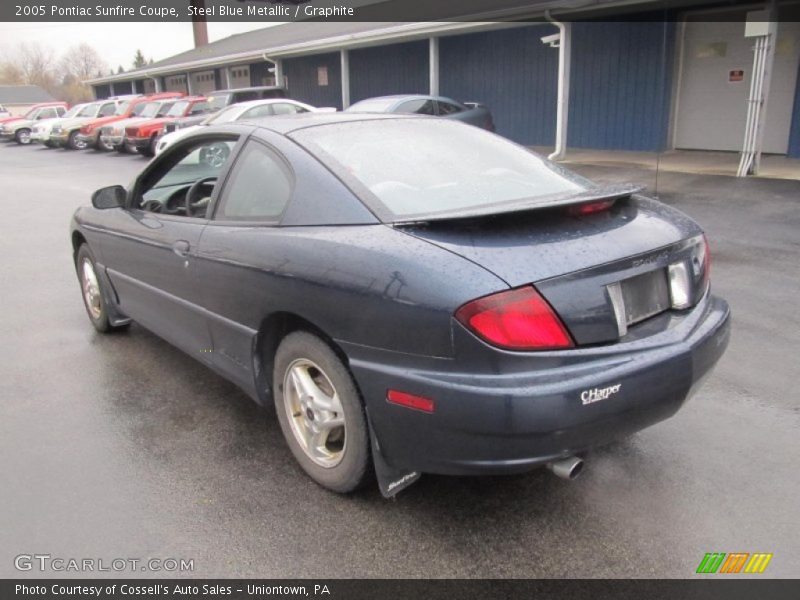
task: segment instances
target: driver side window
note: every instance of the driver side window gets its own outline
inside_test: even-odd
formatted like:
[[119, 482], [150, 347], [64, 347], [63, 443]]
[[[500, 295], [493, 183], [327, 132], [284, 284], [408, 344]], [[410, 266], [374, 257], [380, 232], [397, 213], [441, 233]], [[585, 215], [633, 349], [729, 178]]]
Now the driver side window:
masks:
[[142, 183], [136, 208], [154, 213], [204, 218], [219, 176], [227, 163], [237, 141], [229, 137], [222, 139], [205, 139], [186, 144], [165, 155], [161, 161], [161, 168], [157, 168], [150, 173]]

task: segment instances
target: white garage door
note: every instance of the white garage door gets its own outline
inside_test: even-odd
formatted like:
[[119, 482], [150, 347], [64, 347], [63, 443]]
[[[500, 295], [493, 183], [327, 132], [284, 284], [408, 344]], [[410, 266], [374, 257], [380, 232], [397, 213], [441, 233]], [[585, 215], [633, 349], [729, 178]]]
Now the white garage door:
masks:
[[[675, 124], [675, 144], [676, 148], [740, 151], [742, 147], [753, 61], [753, 39], [744, 37], [745, 24], [743, 18], [729, 22], [685, 22], [682, 49], [682, 65], [679, 83]], [[780, 22], [778, 26], [778, 37], [766, 118], [763, 151], [782, 154], [787, 153], [789, 132], [800, 51], [800, 22]]]

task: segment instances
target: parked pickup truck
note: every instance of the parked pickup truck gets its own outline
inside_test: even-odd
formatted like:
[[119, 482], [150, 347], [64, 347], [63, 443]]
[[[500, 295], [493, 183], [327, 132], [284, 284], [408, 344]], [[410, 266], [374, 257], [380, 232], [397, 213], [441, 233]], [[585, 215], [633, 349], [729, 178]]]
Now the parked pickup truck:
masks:
[[81, 128], [85, 123], [99, 117], [110, 116], [115, 114], [121, 101], [117, 100], [102, 100], [87, 104], [76, 116], [71, 119], [67, 119], [53, 126], [51, 131], [50, 140], [54, 145], [74, 150], [80, 150], [87, 148], [87, 144], [83, 139], [79, 137]]
[[31, 129], [36, 122], [63, 116], [66, 112], [68, 107], [66, 103], [62, 102], [56, 103], [44, 103], [35, 105], [22, 117], [18, 116], [14, 117], [11, 116], [0, 119], [0, 138], [7, 141], [14, 140], [21, 144], [30, 144]]
[[54, 144], [50, 139], [52, 128], [56, 125], [74, 117], [89, 104], [88, 102], [74, 105], [61, 117], [35, 121], [31, 128], [30, 139], [30, 143], [40, 143], [50, 148], [55, 148]]
[[114, 115], [94, 119], [87, 122], [81, 127], [79, 139], [88, 146], [92, 146], [98, 150], [105, 151], [116, 149], [121, 151], [125, 148], [116, 148], [103, 139], [102, 131], [107, 127], [124, 120], [139, 117], [146, 106], [151, 102], [159, 100], [174, 99], [184, 96], [182, 92], [165, 92], [123, 99], [118, 106]]
[[180, 99], [174, 103], [165, 116], [129, 125], [125, 129], [125, 137], [129, 145], [136, 148], [139, 153], [145, 156], [151, 157], [155, 155], [158, 141], [163, 131], [164, 124], [172, 119], [193, 116], [206, 116], [209, 111], [209, 107], [207, 99], [201, 96], [194, 96]]
[[102, 126], [100, 134], [101, 143], [106, 146], [110, 146], [122, 153], [136, 152], [136, 149], [126, 137], [126, 128], [141, 123], [157, 118], [165, 117], [174, 104], [180, 99], [178, 98], [155, 100], [147, 103], [141, 111], [136, 116], [118, 121], [110, 125]]
[[286, 98], [288, 94], [284, 87], [274, 86], [260, 86], [216, 91], [207, 95], [208, 107], [207, 115], [192, 115], [165, 123], [163, 133], [169, 133], [182, 128], [200, 124], [208, 114], [216, 112], [230, 105], [251, 100], [279, 98]]

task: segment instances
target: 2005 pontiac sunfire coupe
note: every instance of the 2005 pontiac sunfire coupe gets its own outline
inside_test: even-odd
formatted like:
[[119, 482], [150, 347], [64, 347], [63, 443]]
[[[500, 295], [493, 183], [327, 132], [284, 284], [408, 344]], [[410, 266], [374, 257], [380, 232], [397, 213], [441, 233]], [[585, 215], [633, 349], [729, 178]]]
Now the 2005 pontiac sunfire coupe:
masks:
[[728, 340], [729, 312], [726, 302], [709, 294], [709, 250], [702, 230], [685, 214], [639, 194], [633, 186], [599, 187], [500, 137], [468, 125], [422, 117], [319, 114], [210, 127], [183, 140], [148, 165], [127, 191], [119, 186], [99, 190], [73, 217], [71, 235], [86, 311], [100, 332], [126, 327], [133, 319], [236, 383], [259, 403], [274, 402], [283, 433], [300, 466], [319, 484], [341, 493], [355, 490], [375, 472], [384, 495], [393, 495], [423, 473], [478, 474], [517, 472], [546, 465], [564, 478], [577, 475], [584, 450], [641, 429], [673, 415], [723, 353]]

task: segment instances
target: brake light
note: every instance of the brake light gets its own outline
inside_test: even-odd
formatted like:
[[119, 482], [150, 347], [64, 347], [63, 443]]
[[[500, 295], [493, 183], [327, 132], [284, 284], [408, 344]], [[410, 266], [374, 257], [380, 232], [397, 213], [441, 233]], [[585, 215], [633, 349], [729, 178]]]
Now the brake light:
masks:
[[560, 319], [547, 302], [531, 285], [521, 288], [502, 292], [474, 300], [464, 305], [456, 311], [455, 318], [484, 341], [501, 348], [512, 350], [538, 350], [570, 348], [574, 346], [570, 335]]
[[610, 200], [594, 201], [576, 205], [569, 206], [567, 210], [570, 215], [577, 216], [582, 216], [604, 211], [614, 206], [615, 200]]
[[428, 398], [392, 389], [387, 391], [387, 401], [391, 403], [429, 413], [433, 413], [435, 409], [434, 401]]

